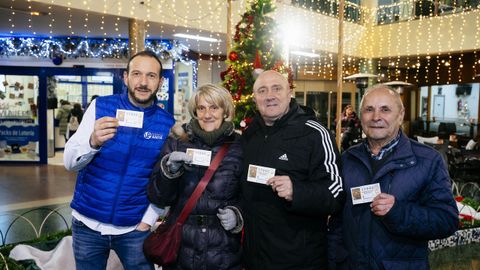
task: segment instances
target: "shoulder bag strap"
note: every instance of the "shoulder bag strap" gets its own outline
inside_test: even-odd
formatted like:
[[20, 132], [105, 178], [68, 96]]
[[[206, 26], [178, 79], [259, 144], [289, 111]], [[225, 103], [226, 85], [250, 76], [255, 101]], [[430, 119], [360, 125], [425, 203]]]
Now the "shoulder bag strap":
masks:
[[226, 153], [229, 147], [229, 144], [223, 144], [219, 151], [215, 156], [212, 162], [208, 168], [205, 174], [198, 184], [191, 196], [182, 210], [177, 221], [177, 223], [183, 224], [186, 220], [188, 216], [191, 212], [193, 208], [196, 204], [201, 195], [215, 172]]

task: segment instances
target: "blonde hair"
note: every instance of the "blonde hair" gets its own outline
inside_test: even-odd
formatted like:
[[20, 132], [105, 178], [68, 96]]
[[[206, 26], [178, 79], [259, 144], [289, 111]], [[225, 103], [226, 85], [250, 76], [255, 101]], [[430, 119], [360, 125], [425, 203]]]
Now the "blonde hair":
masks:
[[194, 94], [190, 99], [188, 105], [188, 109], [190, 114], [192, 118], [197, 118], [196, 111], [199, 99], [202, 97], [204, 98], [206, 102], [216, 105], [224, 110], [225, 117], [224, 121], [232, 121], [234, 114], [234, 106], [232, 97], [230, 93], [224, 88], [220, 86], [212, 84], [205, 84], [197, 88]]

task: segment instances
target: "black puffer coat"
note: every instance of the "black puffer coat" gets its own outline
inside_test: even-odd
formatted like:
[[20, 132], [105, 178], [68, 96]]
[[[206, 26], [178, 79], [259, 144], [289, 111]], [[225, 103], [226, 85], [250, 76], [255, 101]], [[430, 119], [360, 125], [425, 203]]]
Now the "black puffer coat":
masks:
[[217, 216], [218, 209], [228, 206], [238, 207], [238, 202], [240, 186], [239, 178], [241, 173], [242, 157], [242, 151], [239, 142], [239, 135], [235, 133], [221, 137], [211, 147], [206, 144], [198, 137], [193, 134], [188, 125], [184, 125], [182, 130], [186, 134], [176, 134], [168, 138], [152, 174], [148, 188], [148, 196], [151, 202], [160, 207], [171, 206], [171, 215], [167, 218], [167, 222], [174, 222], [208, 167], [184, 165], [183, 174], [173, 179], [168, 179], [164, 174], [165, 166], [162, 162], [162, 158], [174, 151], [186, 152], [187, 147], [212, 151], [212, 160], [223, 143], [230, 142], [230, 148], [201, 196], [183, 228], [183, 234], [182, 243], [176, 265], [163, 268], [167, 269], [240, 269], [241, 254], [240, 241], [241, 234], [238, 226], [231, 231], [226, 231], [222, 226]]

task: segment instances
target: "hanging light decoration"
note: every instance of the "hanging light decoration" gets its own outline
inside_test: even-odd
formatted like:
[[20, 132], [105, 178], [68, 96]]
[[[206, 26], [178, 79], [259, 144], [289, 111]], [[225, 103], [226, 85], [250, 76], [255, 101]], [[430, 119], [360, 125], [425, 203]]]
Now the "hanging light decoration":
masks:
[[[128, 58], [128, 41], [124, 39], [91, 39], [73, 38], [53, 39], [31, 38], [0, 38], [0, 57], [25, 56], [29, 56], [39, 58], [49, 58], [53, 59], [58, 57], [69, 58]], [[189, 49], [176, 41], [151, 40], [147, 40], [145, 44], [146, 49], [153, 51], [162, 59], [172, 59], [176, 61], [186, 61], [184, 56]]]

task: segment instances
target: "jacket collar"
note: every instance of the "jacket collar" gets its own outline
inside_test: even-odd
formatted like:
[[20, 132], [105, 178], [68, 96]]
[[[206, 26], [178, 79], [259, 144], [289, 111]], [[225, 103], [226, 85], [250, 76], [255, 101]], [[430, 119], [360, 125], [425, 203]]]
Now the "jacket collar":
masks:
[[[185, 142], [189, 141], [193, 143], [200, 141], [206, 143], [203, 139], [194, 132], [191, 123], [181, 123], [183, 124], [177, 123], [170, 131], [169, 136], [179, 140]], [[225, 130], [224, 134], [220, 136], [214, 141], [212, 145], [208, 145], [214, 147], [212, 146], [220, 145], [226, 143], [233, 143], [237, 135], [233, 129], [229, 128]], [[229, 122], [224, 122], [226, 126], [227, 125], [231, 124], [233, 127], [233, 123]]]
[[[400, 137], [398, 143], [392, 153], [389, 161], [385, 163], [383, 167], [377, 172], [377, 176], [383, 175], [388, 172], [394, 169], [400, 169], [407, 168], [413, 166], [417, 163], [417, 159], [412, 148], [412, 143], [408, 137], [401, 131]], [[370, 168], [370, 154], [366, 147], [362, 142], [350, 148], [347, 152], [358, 159], [368, 168]]]
[[374, 155], [371, 150], [370, 147], [368, 140], [364, 140], [363, 143], [366, 149], [374, 160], [379, 160], [383, 159], [383, 157], [392, 152], [395, 151], [396, 148], [399, 142], [401, 131], [399, 130], [396, 137], [391, 141], [381, 148], [381, 149], [377, 155]]

